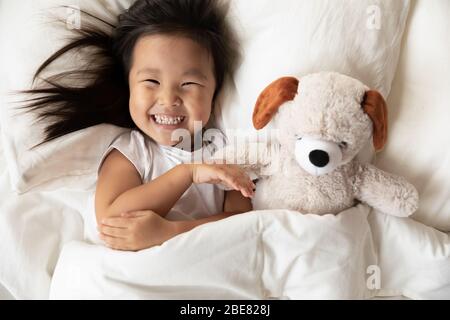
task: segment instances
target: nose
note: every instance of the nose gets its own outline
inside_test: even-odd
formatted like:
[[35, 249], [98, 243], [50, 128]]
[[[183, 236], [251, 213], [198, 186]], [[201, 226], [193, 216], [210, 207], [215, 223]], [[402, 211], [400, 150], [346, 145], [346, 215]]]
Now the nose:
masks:
[[330, 159], [329, 154], [326, 152], [322, 150], [312, 150], [309, 155], [309, 159], [313, 165], [314, 165], [317, 167], [322, 168], [326, 166], [329, 163]]
[[301, 168], [312, 175], [317, 176], [329, 173], [331, 172], [341, 165], [343, 154], [337, 143], [331, 141], [323, 140], [312, 137], [305, 136], [301, 139], [296, 141], [295, 146], [295, 158]]
[[172, 107], [179, 106], [181, 105], [181, 101], [175, 89], [170, 88], [162, 88], [159, 94], [158, 99], [158, 104], [165, 107]]

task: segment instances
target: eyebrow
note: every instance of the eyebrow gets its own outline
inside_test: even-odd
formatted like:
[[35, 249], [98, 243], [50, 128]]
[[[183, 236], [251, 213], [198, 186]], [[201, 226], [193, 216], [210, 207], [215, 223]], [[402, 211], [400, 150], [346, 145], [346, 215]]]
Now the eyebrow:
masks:
[[203, 74], [200, 70], [193, 68], [195, 69], [190, 69], [183, 73], [183, 76], [194, 76], [199, 77], [205, 80], [208, 80], [207, 76]]
[[[207, 76], [202, 73], [199, 69], [193, 68], [194, 69], [190, 69], [183, 73], [183, 76], [194, 76], [199, 77], [205, 80], [208, 80]], [[137, 73], [137, 75], [139, 75], [143, 73], [155, 74], [159, 74], [161, 70], [153, 68], [147, 68], [149, 67], [141, 69]]]

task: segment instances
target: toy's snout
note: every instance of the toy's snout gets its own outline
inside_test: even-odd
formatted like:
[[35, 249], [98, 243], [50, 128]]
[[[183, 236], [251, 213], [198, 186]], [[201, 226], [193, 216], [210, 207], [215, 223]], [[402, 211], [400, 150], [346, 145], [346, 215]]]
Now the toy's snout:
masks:
[[296, 160], [303, 169], [309, 173], [316, 176], [326, 174], [333, 171], [335, 169], [341, 164], [343, 156], [340, 147], [335, 143], [327, 141], [316, 139], [309, 137], [304, 137], [296, 140], [295, 151], [295, 156]]

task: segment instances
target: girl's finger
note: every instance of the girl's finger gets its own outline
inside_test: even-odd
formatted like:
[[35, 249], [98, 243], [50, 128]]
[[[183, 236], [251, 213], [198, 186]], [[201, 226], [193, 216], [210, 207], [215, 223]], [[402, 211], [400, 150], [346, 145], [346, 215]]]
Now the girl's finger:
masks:
[[253, 190], [252, 185], [253, 183], [249, 177], [244, 173], [244, 176], [240, 175], [237, 176], [233, 174], [226, 174], [225, 173], [224, 178], [232, 187], [234, 189], [241, 192], [245, 197], [251, 197]]
[[98, 230], [99, 232], [105, 235], [118, 238], [125, 238], [128, 236], [129, 232], [129, 230], [124, 228], [119, 228], [102, 225], [98, 228]]
[[251, 182], [246, 184], [246, 189], [247, 193], [251, 199], [252, 196], [253, 198], [254, 193], [254, 189], [253, 185], [255, 185], [250, 181]]
[[249, 186], [249, 190], [250, 190], [253, 195], [256, 188], [255, 184], [252, 182], [251, 182]]
[[247, 184], [251, 189], [255, 189], [256, 187], [256, 186], [252, 180], [248, 177], [246, 185]]
[[105, 235], [102, 234], [100, 237], [105, 243], [109, 248], [116, 250], [126, 251], [127, 249], [126, 243], [123, 239], [119, 238], [117, 238]]
[[240, 183], [239, 184], [239, 190], [244, 196], [245, 197], [249, 197], [249, 199], [252, 195], [253, 191], [251, 187], [248, 183], [242, 182]]
[[245, 179], [239, 179], [238, 184], [241, 188], [245, 188], [247, 190], [251, 190], [252, 188], [252, 186], [251, 181], [244, 178]]
[[103, 225], [110, 226], [108, 227], [123, 228], [128, 228], [130, 223], [129, 219], [128, 219], [124, 217], [114, 217], [112, 218], [107, 218], [102, 220], [101, 223]]
[[110, 247], [118, 245], [120, 243], [116, 240], [119, 239], [105, 234], [100, 234], [100, 238], [106, 245]]
[[253, 193], [251, 189], [247, 187], [246, 186], [245, 191], [246, 197], [251, 198], [253, 195]]
[[233, 178], [226, 174], [225, 174], [220, 177], [220, 178], [227, 186], [237, 191], [241, 190], [240, 189], [240, 186], [235, 182]]
[[248, 198], [250, 197], [248, 191], [244, 188], [242, 188], [239, 190], [243, 196]]

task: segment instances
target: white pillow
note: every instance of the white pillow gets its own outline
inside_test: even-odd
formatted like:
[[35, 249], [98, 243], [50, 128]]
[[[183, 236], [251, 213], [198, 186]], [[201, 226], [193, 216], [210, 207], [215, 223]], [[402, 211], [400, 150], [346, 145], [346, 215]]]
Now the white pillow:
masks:
[[[252, 1], [233, 1], [232, 14], [235, 20], [235, 29], [240, 38], [243, 51], [243, 60], [236, 75], [234, 84], [228, 87], [223, 96], [222, 108], [217, 113], [218, 124], [222, 130], [230, 129], [247, 130], [249, 134], [254, 133], [251, 120], [254, 105], [259, 94], [268, 84], [280, 77], [290, 75], [299, 76], [320, 71], [336, 71], [358, 79], [373, 89], [377, 89], [386, 97], [390, 91], [391, 83], [395, 75], [401, 40], [409, 8], [409, 1], [376, 1], [370, 0], [334, 1], [286, 0], [277, 1], [267, 0]], [[263, 139], [266, 133], [263, 129], [259, 138]]]
[[[251, 1], [243, 0], [233, 0], [231, 18], [243, 47], [244, 58], [236, 76], [235, 88], [232, 84], [224, 92], [222, 106], [217, 115], [218, 125], [222, 130], [233, 128], [251, 129], [251, 116], [257, 96], [264, 87], [279, 76], [294, 74], [300, 75], [316, 71], [334, 70], [352, 76], [387, 95], [395, 72], [400, 42], [409, 7], [409, 1], [375, 1], [370, 0], [336, 1], [284, 0], [280, 1], [266, 0]], [[31, 190], [51, 190], [63, 186], [82, 189], [86, 187], [86, 177], [95, 170], [98, 159], [109, 143], [119, 134], [121, 129], [102, 126], [73, 134], [31, 152], [26, 150], [42, 138], [42, 127], [30, 124], [30, 117], [15, 117], [3, 106], [0, 112], [5, 152], [13, 189], [20, 193]], [[8, 84], [3, 90], [28, 88], [32, 74], [43, 61], [62, 44], [62, 36], [50, 23], [43, 24], [44, 18], [39, 9], [53, 7], [57, 4], [71, 4], [69, 0], [52, 0], [44, 3], [28, 0], [27, 1], [3, 3], [0, 18], [4, 24], [2, 39], [3, 45], [2, 69]], [[119, 12], [112, 12], [126, 7], [129, 1], [95, 1], [82, 0], [77, 2], [81, 8], [110, 17]], [[74, 150], [88, 153], [81, 158]], [[69, 63], [69, 61], [61, 61], [57, 68]], [[12, 36], [5, 30], [18, 30]], [[93, 136], [102, 138], [96, 141], [91, 140]]]
[[413, 218], [428, 225], [444, 231], [450, 231], [450, 105], [450, 2], [446, 0], [428, 1], [422, 0], [415, 2], [406, 31], [398, 70], [388, 102], [391, 107], [390, 120], [390, 134], [386, 148], [378, 157], [376, 163], [379, 167], [405, 176], [417, 187], [420, 195], [419, 209]]

